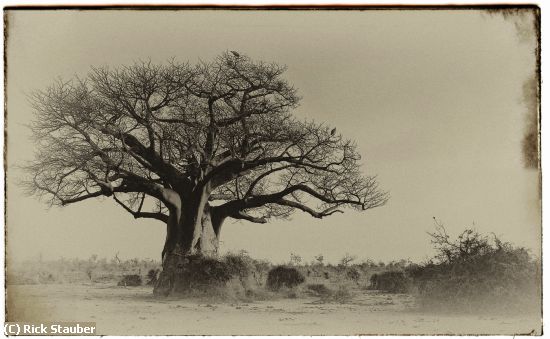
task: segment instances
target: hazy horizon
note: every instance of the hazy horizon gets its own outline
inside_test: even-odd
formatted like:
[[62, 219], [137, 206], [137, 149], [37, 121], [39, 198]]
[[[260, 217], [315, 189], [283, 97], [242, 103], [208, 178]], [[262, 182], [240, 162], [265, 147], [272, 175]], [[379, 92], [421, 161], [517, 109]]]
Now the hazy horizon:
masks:
[[159, 258], [165, 236], [165, 225], [153, 220], [136, 220], [111, 201], [91, 201], [49, 210], [45, 204], [25, 195], [16, 182], [22, 173], [14, 166], [32, 158], [33, 146], [27, 124], [33, 115], [25, 94], [48, 86], [57, 78], [85, 77], [91, 66], [120, 66], [142, 59], [165, 63], [171, 57], [196, 63], [199, 59], [208, 60], [227, 50], [236, 50], [255, 59], [288, 65], [285, 77], [298, 88], [302, 104], [295, 112], [296, 117], [326, 123], [357, 142], [365, 174], [377, 174], [381, 187], [392, 195], [386, 206], [360, 213], [351, 210], [319, 220], [298, 212], [289, 221], [275, 220], [263, 225], [227, 220], [221, 232], [221, 252], [247, 250], [253, 257], [285, 262], [293, 252], [310, 262], [318, 253], [334, 264], [346, 253], [357, 256], [357, 260], [424, 260], [433, 254], [426, 232], [434, 229], [433, 216], [442, 221], [452, 236], [471, 225], [484, 234], [492, 232], [506, 241], [529, 248], [538, 256], [541, 243], [539, 171], [523, 167], [521, 148], [529, 106], [524, 97], [524, 85], [535, 73], [535, 34], [528, 34], [533, 17], [505, 17], [474, 10], [432, 11], [196, 11], [69, 11], [65, 10], [19, 11], [8, 12], [7, 69], [7, 258], [16, 260], [88, 257], [93, 254], [111, 259], [118, 251], [120, 258]]

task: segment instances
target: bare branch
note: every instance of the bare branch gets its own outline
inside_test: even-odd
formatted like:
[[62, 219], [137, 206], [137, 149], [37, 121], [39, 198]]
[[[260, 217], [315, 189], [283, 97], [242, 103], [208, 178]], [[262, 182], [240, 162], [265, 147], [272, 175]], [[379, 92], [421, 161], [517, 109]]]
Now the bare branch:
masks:
[[321, 211], [316, 211], [313, 209], [297, 202], [289, 200], [283, 199], [281, 199], [274, 203], [281, 205], [288, 206], [289, 206], [303, 211], [307, 213], [316, 218], [321, 218], [332, 215], [332, 214], [337, 213], [343, 213], [343, 211], [341, 210], [336, 209], [336, 207], [331, 207], [325, 210]]
[[165, 223], [168, 222], [168, 216], [165, 214], [158, 212], [141, 212], [140, 210], [136, 211], [134, 211], [129, 207], [117, 198], [116, 195], [113, 195], [113, 199], [129, 213], [136, 219], [141, 218], [147, 218], [156, 219]]
[[241, 219], [249, 221], [254, 223], [258, 223], [263, 224], [267, 223], [267, 220], [264, 218], [260, 218], [249, 215], [242, 211], [238, 211], [230, 215], [229, 216], [235, 219]]

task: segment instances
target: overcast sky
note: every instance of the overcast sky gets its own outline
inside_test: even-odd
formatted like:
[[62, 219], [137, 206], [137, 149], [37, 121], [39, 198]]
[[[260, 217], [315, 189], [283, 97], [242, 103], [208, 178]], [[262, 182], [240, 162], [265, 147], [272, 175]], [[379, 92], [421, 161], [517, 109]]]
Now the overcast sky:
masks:
[[154, 220], [135, 220], [111, 201], [88, 201], [62, 208], [49, 208], [34, 198], [25, 196], [16, 183], [21, 174], [14, 166], [32, 158], [33, 146], [26, 125], [33, 115], [25, 95], [33, 90], [45, 88], [59, 77], [85, 76], [92, 65], [123, 65], [141, 59], [163, 62], [172, 57], [194, 63], [200, 59], [209, 60], [226, 50], [236, 50], [257, 60], [274, 61], [289, 66], [285, 77], [297, 87], [303, 100], [295, 116], [327, 123], [349, 138], [356, 139], [366, 174], [377, 174], [382, 188], [390, 192], [391, 198], [386, 206], [362, 213], [351, 211], [320, 220], [298, 213], [289, 221], [273, 221], [264, 225], [229, 221], [223, 226], [221, 238], [222, 251], [246, 249], [252, 256], [280, 262], [288, 260], [291, 251], [309, 260], [321, 253], [330, 261], [336, 261], [347, 252], [361, 259], [387, 260], [402, 259], [423, 260], [432, 253], [426, 231], [434, 230], [433, 217], [437, 217], [453, 235], [473, 224], [481, 233], [493, 232], [504, 239], [538, 251], [540, 240], [540, 211], [537, 171], [523, 168], [521, 150], [527, 105], [522, 101], [523, 84], [535, 72], [535, 37], [531, 29], [531, 16], [505, 18], [476, 11], [180, 11], [60, 11], [9, 11], [8, 66], [8, 180], [7, 220], [8, 234], [8, 258], [31, 258], [88, 257], [92, 254], [110, 258], [118, 251], [121, 258], [144, 257], [159, 259], [165, 236], [165, 226]]

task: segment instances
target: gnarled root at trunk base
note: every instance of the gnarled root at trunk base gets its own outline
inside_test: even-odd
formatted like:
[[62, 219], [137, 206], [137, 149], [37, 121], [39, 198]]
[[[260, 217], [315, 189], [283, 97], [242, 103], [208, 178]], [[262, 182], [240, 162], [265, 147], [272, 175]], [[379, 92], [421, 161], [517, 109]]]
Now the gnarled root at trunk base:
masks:
[[[167, 236], [162, 255], [163, 268], [154, 289], [154, 295], [165, 296], [175, 293], [188, 291], [202, 284], [217, 283], [220, 278], [222, 282], [225, 276], [220, 270], [219, 261], [215, 260], [218, 254], [219, 234], [224, 218], [215, 213], [211, 213], [210, 207], [206, 206], [196, 218], [170, 218], [167, 225]], [[205, 266], [204, 269], [213, 270], [209, 273], [202, 270], [201, 266]], [[211, 280], [209, 275], [211, 272], [215, 276]], [[188, 216], [194, 214], [188, 213]]]
[[178, 244], [172, 253], [166, 253], [163, 262], [163, 268], [154, 287], [153, 292], [155, 296], [167, 296], [176, 290], [176, 286], [180, 285], [178, 277], [183, 274], [185, 265], [188, 263], [188, 259], [186, 259], [184, 251], [180, 247]]
[[154, 293], [157, 296], [166, 296], [176, 294], [184, 294], [190, 292], [207, 292], [212, 288], [225, 286], [232, 276], [227, 264], [213, 257], [208, 257], [201, 254], [184, 254], [178, 247], [179, 253], [175, 252], [167, 256], [165, 260], [163, 270], [155, 286]]

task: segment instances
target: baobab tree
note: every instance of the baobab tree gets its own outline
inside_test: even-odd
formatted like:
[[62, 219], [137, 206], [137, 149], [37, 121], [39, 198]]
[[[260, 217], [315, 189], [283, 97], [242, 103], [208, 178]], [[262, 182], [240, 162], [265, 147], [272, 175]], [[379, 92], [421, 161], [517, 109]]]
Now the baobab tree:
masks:
[[387, 194], [380, 190], [375, 177], [363, 175], [360, 170], [360, 157], [353, 142], [344, 138], [333, 128], [311, 121], [300, 121], [290, 113], [299, 103], [297, 92], [282, 76], [286, 68], [274, 63], [257, 62], [242, 54], [232, 52], [222, 54], [210, 62], [201, 62], [193, 66], [173, 60], [159, 66], [146, 61], [118, 68], [92, 68], [87, 77], [57, 82], [48, 88], [31, 94], [31, 101], [36, 115], [31, 127], [36, 143], [35, 159], [25, 166], [28, 176], [24, 183], [30, 194], [36, 195], [51, 204], [63, 206], [95, 198], [111, 199], [135, 218], [151, 218], [166, 224], [166, 240], [162, 251], [163, 275], [171, 274], [174, 258], [191, 254], [216, 255], [222, 223], [228, 218], [244, 220], [255, 223], [266, 223], [269, 219], [286, 217], [298, 210], [317, 218], [323, 218], [348, 208], [366, 210], [385, 204]]

